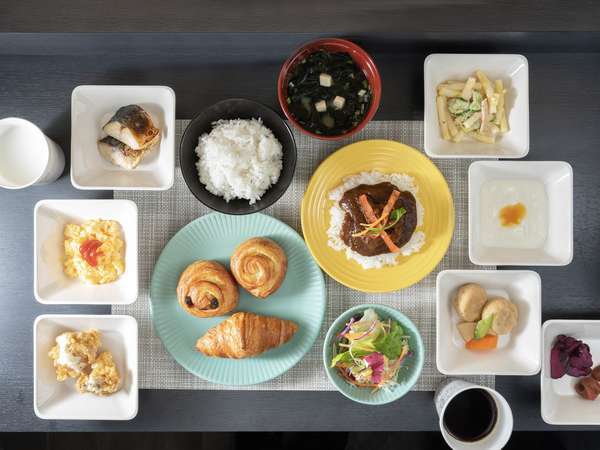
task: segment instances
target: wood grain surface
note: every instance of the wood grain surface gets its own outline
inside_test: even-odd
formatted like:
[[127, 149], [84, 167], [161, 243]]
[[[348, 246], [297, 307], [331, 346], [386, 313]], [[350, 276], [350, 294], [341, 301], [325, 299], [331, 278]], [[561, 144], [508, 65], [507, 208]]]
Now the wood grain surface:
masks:
[[506, 0], [307, 0], [300, 1], [280, 0], [137, 0], [78, 0], [3, 0], [0, 4], [0, 30], [23, 32], [127, 32], [146, 32], [150, 31], [171, 32], [197, 31], [202, 32], [231, 32], [242, 31], [265, 32], [319, 32], [323, 33], [406, 32], [547, 31], [597, 31], [600, 23], [600, 4], [593, 0], [564, 1]]

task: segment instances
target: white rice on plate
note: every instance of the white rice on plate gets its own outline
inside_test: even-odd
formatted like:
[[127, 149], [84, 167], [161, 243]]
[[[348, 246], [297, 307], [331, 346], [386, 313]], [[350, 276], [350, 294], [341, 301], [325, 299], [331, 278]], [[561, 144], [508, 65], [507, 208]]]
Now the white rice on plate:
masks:
[[[330, 226], [327, 231], [328, 239], [328, 245], [336, 251], [344, 251], [348, 259], [355, 260], [365, 269], [374, 269], [398, 264], [398, 255], [408, 256], [419, 251], [425, 243], [426, 237], [424, 232], [417, 229], [423, 226], [424, 216], [424, 209], [417, 196], [418, 190], [413, 177], [400, 173], [393, 173], [389, 174], [374, 171], [355, 174], [344, 178], [339, 186], [329, 192], [329, 197], [334, 203], [330, 210]], [[344, 243], [340, 236], [346, 212], [340, 207], [339, 203], [345, 192], [362, 184], [371, 185], [386, 182], [391, 183], [401, 190], [411, 192], [416, 199], [417, 217], [417, 228], [410, 239], [401, 249], [401, 254], [389, 253], [373, 256], [364, 256], [354, 251]]]
[[254, 119], [247, 120], [240, 119], [230, 120], [220, 120], [213, 123], [213, 128], [210, 133], [206, 133], [200, 136], [196, 152], [199, 159], [196, 165], [201, 183], [205, 185], [206, 189], [213, 194], [224, 198], [227, 202], [236, 198], [249, 200], [249, 204], [253, 204], [262, 197], [267, 190], [278, 181], [282, 168], [282, 146], [270, 129], [263, 125], [261, 119]]

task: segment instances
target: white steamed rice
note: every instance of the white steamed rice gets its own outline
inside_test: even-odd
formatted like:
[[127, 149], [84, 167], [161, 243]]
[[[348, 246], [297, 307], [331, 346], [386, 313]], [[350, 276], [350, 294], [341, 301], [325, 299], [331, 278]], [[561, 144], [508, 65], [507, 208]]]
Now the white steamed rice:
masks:
[[328, 238], [328, 245], [336, 251], [344, 251], [348, 259], [356, 260], [364, 269], [371, 269], [398, 264], [398, 254], [389, 253], [373, 256], [364, 256], [354, 251], [344, 243], [340, 236], [345, 215], [345, 211], [338, 205], [345, 192], [361, 184], [371, 185], [383, 182], [390, 182], [403, 191], [409, 191], [415, 196], [417, 210], [417, 230], [413, 234], [411, 238], [401, 249], [400, 255], [408, 256], [419, 251], [425, 243], [425, 233], [418, 228], [423, 226], [424, 209], [417, 197], [418, 189], [412, 177], [401, 173], [394, 173], [388, 174], [375, 171], [371, 172], [363, 172], [343, 178], [342, 184], [329, 192], [329, 199], [335, 201], [330, 210], [330, 226], [327, 232]]
[[223, 197], [227, 202], [235, 198], [249, 200], [250, 205], [259, 200], [269, 188], [278, 181], [282, 168], [282, 147], [269, 128], [265, 127], [260, 119], [242, 120], [220, 120], [213, 123], [213, 128], [210, 133], [200, 136], [196, 152], [199, 159], [196, 164], [200, 181], [211, 194]]

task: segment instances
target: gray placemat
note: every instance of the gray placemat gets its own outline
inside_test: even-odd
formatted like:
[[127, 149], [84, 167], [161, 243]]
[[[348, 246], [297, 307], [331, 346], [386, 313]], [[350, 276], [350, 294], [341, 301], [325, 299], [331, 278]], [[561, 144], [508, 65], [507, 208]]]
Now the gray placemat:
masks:
[[[139, 208], [139, 297], [135, 304], [111, 307], [114, 314], [129, 314], [137, 319], [139, 326], [139, 388], [157, 389], [256, 390], [334, 390], [324, 371], [322, 360], [322, 344], [326, 331], [335, 318], [352, 306], [369, 302], [385, 304], [399, 309], [413, 320], [421, 332], [426, 352], [424, 370], [413, 390], [434, 391], [444, 376], [437, 371], [435, 361], [435, 282], [437, 273], [444, 269], [461, 269], [474, 267], [468, 260], [467, 202], [468, 198], [467, 173], [469, 161], [458, 159], [434, 160], [447, 179], [454, 198], [456, 214], [456, 227], [450, 249], [439, 266], [420, 283], [397, 292], [382, 294], [364, 294], [347, 288], [326, 276], [327, 298], [327, 311], [321, 333], [315, 344], [300, 363], [278, 378], [259, 385], [243, 387], [218, 385], [204, 381], [187, 372], [168, 354], [153, 330], [149, 304], [149, 286], [153, 268], [165, 244], [182, 226], [211, 211], [195, 199], [186, 186], [177, 168], [173, 188], [163, 192], [139, 191], [117, 191], [114, 198], [134, 200]], [[294, 131], [298, 154], [298, 162], [294, 179], [286, 194], [274, 205], [263, 212], [283, 221], [300, 232], [300, 203], [311, 174], [325, 157], [342, 146], [362, 139], [388, 139], [400, 141], [416, 148], [423, 148], [423, 123], [419, 121], [377, 121], [371, 123], [361, 132], [347, 140], [335, 142], [320, 141]], [[494, 376], [476, 376], [464, 378], [490, 387], [494, 386]], [[188, 121], [177, 121], [176, 138], [177, 143]]]

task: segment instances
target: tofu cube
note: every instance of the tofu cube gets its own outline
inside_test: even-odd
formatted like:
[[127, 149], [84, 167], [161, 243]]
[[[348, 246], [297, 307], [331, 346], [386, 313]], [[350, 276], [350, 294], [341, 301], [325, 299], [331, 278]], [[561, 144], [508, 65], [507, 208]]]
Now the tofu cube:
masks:
[[315, 103], [315, 109], [319, 112], [324, 112], [327, 110], [327, 106], [325, 100], [321, 100]]
[[345, 98], [340, 96], [336, 96], [333, 100], [332, 104], [333, 104], [334, 109], [339, 110], [343, 108], [345, 104]]
[[331, 87], [332, 83], [332, 78], [329, 74], [325, 73], [321, 73], [319, 76], [319, 82], [321, 86], [326, 87]]
[[358, 96], [362, 96], [361, 97], [365, 95], [366, 94], [366, 90], [364, 89], [362, 89], [358, 91]]

